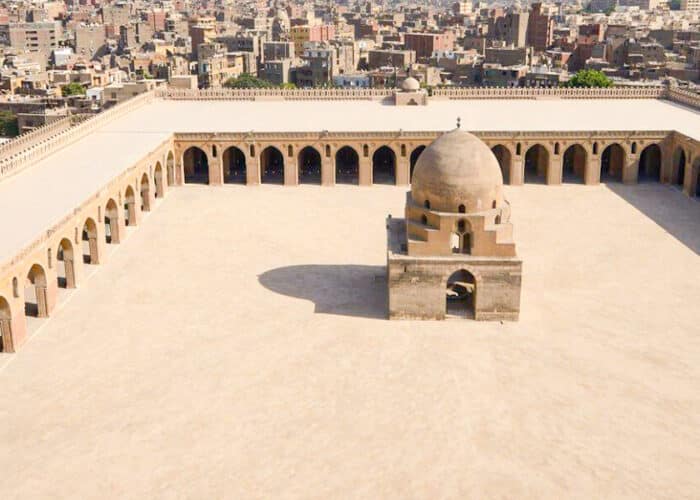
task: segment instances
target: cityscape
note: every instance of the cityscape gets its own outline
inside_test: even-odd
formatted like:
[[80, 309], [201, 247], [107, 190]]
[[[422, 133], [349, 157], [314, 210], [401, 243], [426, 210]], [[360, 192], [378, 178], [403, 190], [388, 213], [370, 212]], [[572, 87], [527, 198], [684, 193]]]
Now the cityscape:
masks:
[[673, 84], [695, 91], [700, 80], [700, 3], [696, 0], [600, 0], [546, 3], [458, 2], [303, 2], [261, 1], [163, 1], [5, 2], [0, 10], [0, 43], [3, 55], [0, 110], [0, 135], [11, 137], [74, 114], [94, 113], [161, 85], [182, 89], [300, 88], [381, 89], [398, 88], [407, 77], [416, 78], [422, 88], [485, 87], [633, 86]]

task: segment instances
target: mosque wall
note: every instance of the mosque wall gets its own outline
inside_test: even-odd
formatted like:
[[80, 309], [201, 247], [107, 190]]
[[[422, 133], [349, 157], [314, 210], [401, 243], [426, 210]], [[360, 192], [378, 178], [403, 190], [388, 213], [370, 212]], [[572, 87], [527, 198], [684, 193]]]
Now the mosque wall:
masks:
[[[0, 263], [0, 330], [3, 351], [15, 352], [26, 339], [26, 289], [31, 291], [35, 316], [50, 316], [55, 306], [59, 287], [78, 288], [90, 266], [104, 263], [109, 254], [108, 247], [122, 241], [128, 227], [138, 224], [144, 212], [154, 208], [170, 187], [187, 183], [187, 150], [197, 146], [206, 160], [206, 184], [219, 185], [231, 182], [232, 163], [245, 164], [241, 184], [255, 185], [267, 182], [271, 170], [279, 183], [290, 187], [309, 181], [328, 187], [345, 182], [366, 186], [378, 183], [409, 186], [412, 169], [421, 151], [442, 132], [438, 131], [410, 132], [398, 131], [385, 133], [319, 133], [175, 134], [149, 155], [131, 166], [5, 263]], [[476, 133], [496, 154], [506, 184], [517, 185], [532, 182], [554, 185], [572, 181], [593, 186], [603, 179], [632, 184], [645, 179], [679, 186], [688, 196], [700, 196], [700, 142], [673, 131], [620, 131], [572, 132], [517, 132], [489, 131]], [[12, 141], [0, 149], [0, 180], [14, 174], [90, 133], [95, 128], [159, 97], [174, 99], [261, 99], [278, 97], [256, 93], [204, 95], [147, 93], [71, 128], [63, 122]], [[439, 292], [408, 294], [402, 310], [412, 311], [420, 297], [423, 316], [444, 317], [446, 268], [436, 260], [402, 264], [393, 263], [388, 267], [397, 289], [414, 279], [431, 286]], [[505, 263], [502, 270], [472, 268], [478, 276], [476, 319], [488, 319], [493, 310], [506, 316], [516, 310], [514, 295], [501, 304], [496, 297], [510, 297], [510, 287], [520, 283], [519, 264]], [[351, 96], [336, 92], [318, 91], [285, 95], [286, 99], [383, 99], [393, 96], [392, 91], [353, 92]], [[672, 90], [657, 95], [697, 108], [698, 99], [680, 91]], [[494, 89], [470, 90], [468, 98], [480, 98], [474, 92], [486, 92], [482, 98], [503, 98], [503, 91]], [[630, 98], [629, 92], [620, 89], [600, 94], [597, 98]], [[400, 304], [390, 294], [390, 315], [397, 316]], [[438, 98], [465, 98], [458, 92], [446, 93]], [[581, 91], [560, 98], [586, 98]], [[233, 146], [240, 151], [235, 162], [230, 161]], [[634, 98], [650, 98], [643, 90]], [[270, 167], [273, 155], [279, 162]]]
[[41, 236], [0, 268], [0, 352], [14, 352], [28, 339], [27, 314], [41, 318], [50, 317], [56, 305], [59, 288], [71, 289], [78, 288], [88, 273], [109, 259], [109, 247], [123, 242], [128, 230], [139, 224], [145, 212], [155, 209], [174, 182], [174, 175], [168, 175], [168, 165], [174, 173], [174, 161], [172, 140], [167, 140], [147, 156], [128, 168], [120, 175], [90, 197], [65, 218], [46, 230]]

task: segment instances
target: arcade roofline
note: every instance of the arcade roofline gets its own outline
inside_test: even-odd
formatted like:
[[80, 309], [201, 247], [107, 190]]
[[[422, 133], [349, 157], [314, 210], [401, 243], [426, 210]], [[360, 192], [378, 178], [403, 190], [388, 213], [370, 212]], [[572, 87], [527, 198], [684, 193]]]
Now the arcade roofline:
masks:
[[[666, 99], [700, 109], [700, 95], [673, 87], [661, 86], [626, 87], [594, 88], [523, 88], [493, 87], [467, 87], [434, 89], [427, 93], [430, 100], [491, 99], [497, 100], [506, 99]], [[382, 100], [393, 97], [399, 91], [395, 89], [208, 89], [196, 90], [169, 88], [159, 88], [153, 91], [158, 98], [173, 100], [245, 100], [249, 101], [262, 100]]]
[[[395, 95], [398, 91], [394, 89], [226, 89], [185, 90], [170, 88], [159, 88], [134, 97], [105, 111], [87, 118], [70, 116], [39, 128], [0, 145], [0, 181], [39, 161], [88, 135], [97, 128], [106, 124], [157, 99], [195, 101], [263, 101], [276, 100], [285, 101], [322, 100], [340, 101], [355, 100], [383, 100]], [[578, 88], [523, 88], [485, 87], [433, 89], [428, 100], [452, 100], [565, 99], [666, 99], [691, 108], [700, 110], [700, 95], [673, 87], [665, 86], [650, 86], [646, 87]]]
[[[395, 131], [359, 131], [345, 132], [341, 131], [297, 132], [258, 132], [254, 131], [242, 132], [175, 132], [173, 136], [174, 142], [238, 142], [242, 143], [262, 141], [306, 141], [325, 142], [337, 140], [348, 141], [365, 141], [369, 139], [386, 140], [432, 140], [446, 132], [442, 130], [411, 131], [397, 130]], [[505, 131], [501, 130], [487, 131], [474, 131], [466, 130], [483, 140], [507, 139], [511, 141], [521, 139], [525, 141], [545, 137], [549, 140], [609, 140], [613, 138], [620, 140], [660, 140], [675, 132], [670, 130], [620, 130], [578, 131], [574, 130], [560, 131], [543, 130], [539, 131]]]

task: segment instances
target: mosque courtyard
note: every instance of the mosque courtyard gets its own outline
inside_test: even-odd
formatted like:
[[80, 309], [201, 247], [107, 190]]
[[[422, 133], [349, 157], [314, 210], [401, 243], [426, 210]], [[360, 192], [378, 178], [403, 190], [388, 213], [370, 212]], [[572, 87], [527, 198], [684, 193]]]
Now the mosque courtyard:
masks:
[[519, 323], [460, 321], [386, 321], [386, 215], [403, 216], [406, 187], [187, 186], [173, 189], [143, 220], [77, 290], [64, 293], [50, 320], [33, 320], [31, 338], [18, 354], [0, 354], [0, 471], [0, 498], [486, 498], [698, 498], [700, 492], [700, 231], [700, 203], [663, 184], [505, 187], [524, 273]]

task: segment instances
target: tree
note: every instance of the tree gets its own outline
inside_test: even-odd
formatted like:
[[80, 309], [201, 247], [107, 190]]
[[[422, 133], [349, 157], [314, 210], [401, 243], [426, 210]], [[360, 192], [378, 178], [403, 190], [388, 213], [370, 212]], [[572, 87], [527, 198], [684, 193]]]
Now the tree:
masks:
[[679, 0], [670, 0], [669, 4], [670, 10], [675, 10], [673, 11], [681, 10], [681, 1]]
[[236, 78], [230, 78], [223, 83], [224, 87], [237, 89], [258, 88], [270, 88], [274, 87], [271, 82], [261, 79], [247, 73], [243, 73]]
[[16, 115], [9, 111], [0, 111], [0, 136], [5, 137], [15, 137], [19, 134], [18, 121]]
[[569, 87], [593, 87], [604, 88], [611, 87], [613, 84], [612, 80], [599, 70], [581, 70], [565, 83], [564, 86]]
[[74, 82], [61, 86], [61, 91], [63, 96], [85, 95], [86, 91], [84, 87], [79, 83]]

